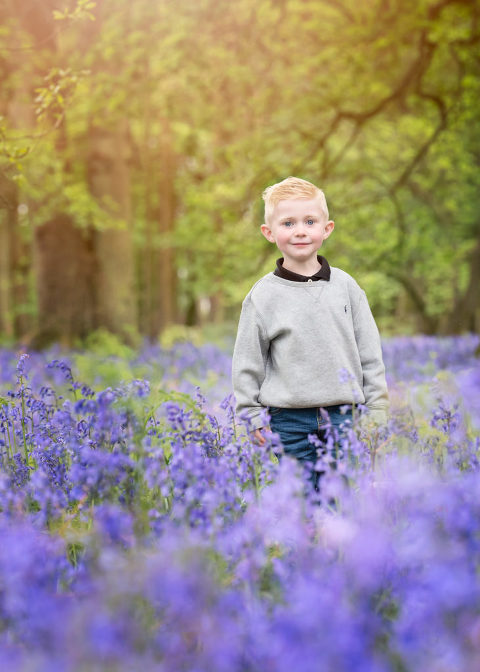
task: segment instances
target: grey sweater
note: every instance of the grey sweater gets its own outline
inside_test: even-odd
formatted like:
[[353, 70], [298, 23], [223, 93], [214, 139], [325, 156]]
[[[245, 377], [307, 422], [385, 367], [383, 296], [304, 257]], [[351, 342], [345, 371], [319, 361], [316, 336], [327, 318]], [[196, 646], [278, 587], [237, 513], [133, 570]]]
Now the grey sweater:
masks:
[[386, 421], [388, 408], [388, 396], [379, 334], [365, 294], [352, 277], [340, 269], [332, 267], [329, 282], [322, 281], [301, 283], [282, 278], [270, 273], [259, 280], [250, 291], [243, 302], [233, 357], [233, 387], [237, 402], [237, 414], [244, 413], [248, 418], [254, 430], [264, 425], [261, 416], [263, 407], [297, 408], [359, 403], [368, 405], [372, 419], [381, 423]]

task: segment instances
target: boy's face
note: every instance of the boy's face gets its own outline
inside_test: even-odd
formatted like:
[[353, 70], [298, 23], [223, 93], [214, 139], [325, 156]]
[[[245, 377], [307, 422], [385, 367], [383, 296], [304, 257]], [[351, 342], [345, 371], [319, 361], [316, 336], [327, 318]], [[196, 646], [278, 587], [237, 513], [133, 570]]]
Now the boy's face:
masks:
[[334, 228], [334, 222], [326, 219], [325, 215], [322, 211], [318, 199], [290, 199], [279, 201], [274, 208], [269, 225], [263, 224], [260, 229], [269, 242], [275, 243], [283, 255], [285, 262], [289, 262], [293, 266], [306, 263], [316, 258], [317, 252], [325, 239], [329, 237]]

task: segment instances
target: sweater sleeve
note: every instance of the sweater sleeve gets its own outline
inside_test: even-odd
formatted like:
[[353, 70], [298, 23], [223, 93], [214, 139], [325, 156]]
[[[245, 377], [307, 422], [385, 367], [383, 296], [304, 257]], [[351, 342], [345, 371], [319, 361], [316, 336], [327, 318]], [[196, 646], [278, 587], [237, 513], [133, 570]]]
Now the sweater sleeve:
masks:
[[388, 394], [385, 376], [385, 369], [383, 361], [380, 337], [374, 318], [371, 312], [365, 292], [358, 287], [359, 294], [356, 303], [356, 309], [353, 314], [355, 336], [360, 357], [363, 374], [363, 389], [365, 397], [365, 402], [370, 412], [369, 417], [377, 423], [382, 424], [386, 422], [389, 407]]
[[233, 355], [232, 370], [232, 376], [233, 388], [236, 399], [236, 414], [243, 414], [247, 417], [252, 429], [258, 429], [264, 425], [262, 414], [263, 407], [259, 400], [260, 389], [265, 377], [269, 343], [261, 318], [254, 306], [249, 295], [243, 303]]

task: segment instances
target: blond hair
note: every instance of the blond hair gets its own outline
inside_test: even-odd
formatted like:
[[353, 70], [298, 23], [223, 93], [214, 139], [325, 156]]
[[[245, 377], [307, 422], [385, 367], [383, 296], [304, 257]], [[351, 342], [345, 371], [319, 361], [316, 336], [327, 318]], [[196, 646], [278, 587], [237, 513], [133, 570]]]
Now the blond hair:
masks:
[[289, 200], [303, 199], [307, 200], [317, 198], [319, 201], [320, 207], [327, 220], [329, 219], [329, 214], [325, 196], [323, 191], [310, 182], [296, 177], [290, 176], [285, 179], [265, 189], [262, 195], [265, 205], [265, 223], [269, 225], [273, 210], [280, 200]]

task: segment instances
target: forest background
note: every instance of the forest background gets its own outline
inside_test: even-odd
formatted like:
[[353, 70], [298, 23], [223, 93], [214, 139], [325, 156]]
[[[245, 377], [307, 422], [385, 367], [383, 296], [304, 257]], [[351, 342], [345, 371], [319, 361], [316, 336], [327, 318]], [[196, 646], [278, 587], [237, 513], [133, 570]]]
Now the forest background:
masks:
[[255, 280], [273, 268], [276, 252], [260, 235], [263, 188], [292, 174], [310, 180], [324, 188], [336, 228], [324, 251], [331, 263], [351, 273], [365, 290], [383, 334], [480, 331], [480, 124], [480, 4], [473, 0], [74, 0], [0, 0], [0, 339], [40, 347], [56, 341], [69, 346], [102, 328], [132, 342], [141, 335], [153, 339], [173, 329], [235, 324], [241, 301]]

